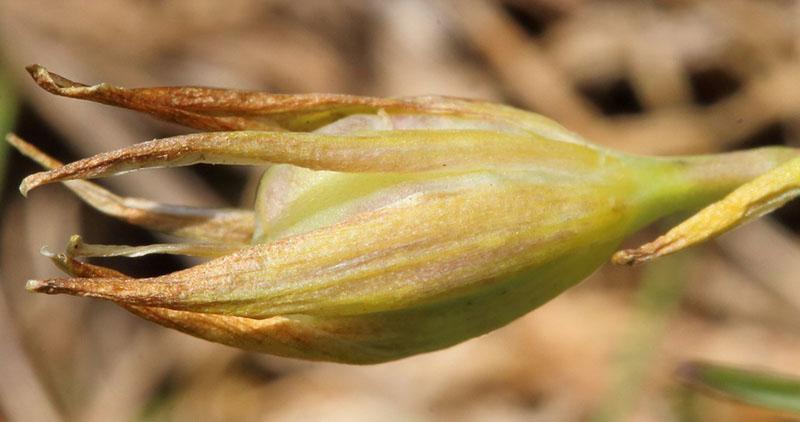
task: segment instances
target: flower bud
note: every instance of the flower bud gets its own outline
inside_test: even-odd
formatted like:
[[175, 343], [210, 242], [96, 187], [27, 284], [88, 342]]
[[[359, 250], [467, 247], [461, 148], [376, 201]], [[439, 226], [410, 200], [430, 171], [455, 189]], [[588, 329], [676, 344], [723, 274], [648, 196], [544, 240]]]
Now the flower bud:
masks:
[[[20, 186], [23, 193], [43, 184], [60, 181], [98, 210], [138, 225], [187, 239], [185, 243], [139, 246], [91, 245], [73, 237], [64, 255], [50, 255], [71, 277], [28, 281], [29, 290], [106, 298], [149, 320], [207, 339], [245, 349], [299, 358], [354, 363], [383, 362], [449, 346], [498, 328], [539, 306], [583, 279], [608, 259], [626, 236], [661, 216], [710, 203], [751, 178], [794, 156], [794, 151], [777, 148], [728, 155], [666, 159], [637, 157], [595, 146], [542, 116], [495, 104], [436, 97], [385, 99], [330, 95], [280, 95], [205, 88], [128, 89], [106, 85], [84, 86], [34, 66], [29, 69], [39, 85], [53, 93], [131, 108], [208, 132], [150, 141], [63, 165], [15, 136], [8, 138], [19, 150], [51, 170], [27, 177]], [[182, 166], [197, 163], [267, 166], [252, 210], [188, 208], [115, 195], [86, 180], [144, 168]], [[147, 253], [172, 253], [210, 257], [206, 263], [159, 277], [131, 278], [113, 270], [80, 262], [75, 257], [123, 255], [136, 256]]]

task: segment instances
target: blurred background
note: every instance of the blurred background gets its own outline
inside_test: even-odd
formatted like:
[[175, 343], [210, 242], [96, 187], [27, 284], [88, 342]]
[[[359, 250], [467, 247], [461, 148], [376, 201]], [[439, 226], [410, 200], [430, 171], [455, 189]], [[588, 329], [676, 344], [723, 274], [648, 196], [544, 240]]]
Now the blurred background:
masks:
[[[39, 169], [3, 146], [0, 222], [0, 419], [15, 421], [201, 420], [360, 421], [556, 421], [789, 420], [793, 418], [690, 393], [675, 380], [675, 368], [687, 360], [706, 359], [800, 376], [800, 207], [796, 203], [765, 219], [662, 263], [633, 268], [605, 267], [577, 287], [507, 327], [449, 349], [382, 365], [361, 367], [299, 361], [249, 353], [196, 339], [141, 320], [108, 302], [71, 297], [28, 294], [24, 281], [60, 274], [38, 251], [44, 244], [59, 251], [72, 233], [80, 233], [90, 243], [145, 244], [160, 241], [146, 231], [123, 225], [84, 206], [60, 186], [46, 187], [24, 200], [15, 189], [22, 177]], [[34, 62], [83, 83], [107, 82], [125, 86], [202, 85], [264, 90], [279, 93], [324, 92], [380, 96], [442, 94], [499, 101], [548, 115], [596, 143], [634, 153], [657, 154], [707, 153], [773, 144], [800, 145], [800, 2], [791, 0], [668, 0], [344, 1], [232, 0], [158, 1], [0, 0], [0, 123], [64, 161], [187, 130], [122, 110], [48, 95], [32, 83], [23, 67]], [[249, 206], [258, 169], [199, 166], [190, 168], [149, 171], [101, 181], [118, 193], [180, 204]], [[193, 264], [174, 257], [155, 257], [99, 261], [138, 276], [162, 274]], [[669, 226], [657, 224], [630, 241], [630, 246], [649, 240]]]

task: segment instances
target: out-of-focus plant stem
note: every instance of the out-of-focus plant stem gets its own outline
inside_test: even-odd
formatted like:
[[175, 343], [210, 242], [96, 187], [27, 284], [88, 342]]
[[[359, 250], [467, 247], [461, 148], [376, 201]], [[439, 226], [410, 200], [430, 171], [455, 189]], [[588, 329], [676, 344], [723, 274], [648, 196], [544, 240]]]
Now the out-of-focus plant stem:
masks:
[[[39, 379], [33, 364], [26, 352], [15, 322], [15, 318], [6, 298], [5, 291], [0, 287], [0, 379], [4, 380], [0, 388], [0, 419], [5, 416], [12, 420], [58, 421], [63, 419]], [[13, 129], [18, 109], [18, 103], [11, 83], [0, 63], [0, 132], [4, 135]], [[4, 141], [0, 146], [0, 194], [2, 194], [6, 173], [8, 158], [8, 146]], [[0, 269], [0, 285], [4, 282], [1, 267]], [[0, 202], [0, 211], [2, 211], [3, 202]]]
[[676, 308], [684, 291], [687, 254], [679, 254], [653, 263], [646, 270], [642, 278], [642, 284], [637, 294], [631, 327], [617, 354], [617, 361], [614, 366], [612, 384], [601, 407], [593, 418], [593, 422], [612, 422], [628, 420], [641, 396], [642, 389], [659, 345], [659, 341], [663, 338], [669, 320]]
[[[18, 107], [16, 96], [12, 85], [3, 68], [0, 65], [0, 133], [3, 137], [7, 133], [13, 130], [13, 126], [16, 118]], [[0, 187], [4, 185], [7, 163], [7, 158], [8, 144], [3, 141], [0, 145]], [[2, 194], [2, 187], [0, 190]]]

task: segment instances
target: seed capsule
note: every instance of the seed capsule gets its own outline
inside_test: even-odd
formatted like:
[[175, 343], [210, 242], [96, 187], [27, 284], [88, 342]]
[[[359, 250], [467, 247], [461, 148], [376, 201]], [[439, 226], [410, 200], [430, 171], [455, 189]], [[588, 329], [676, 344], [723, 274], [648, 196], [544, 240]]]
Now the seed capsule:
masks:
[[[39, 85], [56, 94], [126, 107], [203, 130], [225, 130], [154, 140], [63, 165], [13, 135], [10, 143], [50, 170], [27, 177], [20, 186], [23, 194], [40, 185], [60, 181], [100, 211], [148, 228], [186, 238], [186, 243], [130, 247], [86, 244], [73, 237], [66, 254], [49, 256], [72, 277], [29, 281], [29, 290], [104, 298], [116, 302], [137, 315], [196, 336], [250, 350], [300, 358], [355, 363], [376, 363], [447, 347], [505, 325], [579, 282], [607, 260], [626, 236], [663, 215], [708, 204], [753, 177], [794, 156], [792, 149], [775, 148], [718, 156], [663, 159], [630, 156], [593, 145], [542, 116], [499, 105], [439, 97], [388, 99], [325, 95], [280, 95], [202, 88], [128, 89], [106, 85], [84, 86], [34, 66], [29, 69]], [[252, 210], [186, 208], [117, 196], [86, 180], [151, 167], [185, 166], [197, 163], [268, 166]], [[131, 278], [110, 269], [76, 261], [81, 256], [139, 255], [147, 253], [175, 253], [213, 258], [186, 270], [151, 278]]]

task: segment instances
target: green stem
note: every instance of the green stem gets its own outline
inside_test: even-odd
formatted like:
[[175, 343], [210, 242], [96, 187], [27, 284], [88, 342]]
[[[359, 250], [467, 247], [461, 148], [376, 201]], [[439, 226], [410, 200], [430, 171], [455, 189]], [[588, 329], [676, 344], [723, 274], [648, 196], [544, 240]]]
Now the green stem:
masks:
[[787, 147], [765, 147], [756, 149], [709, 155], [651, 158], [645, 158], [641, 161], [646, 167], [638, 181], [644, 193], [642, 200], [644, 210], [639, 220], [640, 225], [645, 225], [655, 220], [678, 212], [693, 211], [708, 205], [720, 199], [741, 185], [799, 155], [800, 150]]

